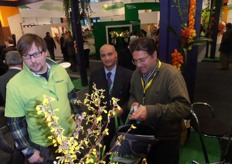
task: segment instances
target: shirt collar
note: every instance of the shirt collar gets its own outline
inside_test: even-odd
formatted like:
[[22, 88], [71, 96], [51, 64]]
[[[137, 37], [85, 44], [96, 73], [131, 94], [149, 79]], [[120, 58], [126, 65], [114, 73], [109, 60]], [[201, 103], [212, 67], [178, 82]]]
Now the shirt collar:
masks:
[[158, 71], [159, 69], [159, 62], [160, 62], [157, 58], [157, 61], [155, 67], [147, 73], [146, 74], [142, 74], [143, 79], [145, 82], [145, 84], [153, 77], [154, 73]]
[[[29, 69], [25, 63], [23, 63], [23, 70], [24, 70], [28, 73], [30, 73], [34, 75], [35, 76], [40, 76], [40, 75], [33, 72]], [[49, 74], [51, 67], [48, 63], [46, 63], [48, 70], [47, 70]]]
[[104, 67], [105, 73], [106, 74], [109, 72], [111, 72], [114, 76], [116, 72], [116, 65], [111, 69], [113, 70], [108, 71], [110, 70], [106, 69], [106, 67]]

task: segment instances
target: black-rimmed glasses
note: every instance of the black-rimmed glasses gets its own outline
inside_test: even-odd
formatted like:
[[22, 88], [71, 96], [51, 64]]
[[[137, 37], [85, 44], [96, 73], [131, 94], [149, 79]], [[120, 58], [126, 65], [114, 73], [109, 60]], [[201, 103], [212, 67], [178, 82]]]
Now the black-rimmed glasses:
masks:
[[32, 58], [31, 57], [32, 55], [34, 58], [38, 58], [42, 56], [42, 52], [44, 51], [39, 51], [41, 52], [36, 52], [32, 54], [28, 54], [22, 55], [23, 59], [27, 60]]
[[150, 55], [147, 56], [143, 58], [139, 58], [141, 59], [135, 60], [133, 58], [132, 62], [135, 66], [136, 65], [139, 63], [145, 63], [147, 59]]

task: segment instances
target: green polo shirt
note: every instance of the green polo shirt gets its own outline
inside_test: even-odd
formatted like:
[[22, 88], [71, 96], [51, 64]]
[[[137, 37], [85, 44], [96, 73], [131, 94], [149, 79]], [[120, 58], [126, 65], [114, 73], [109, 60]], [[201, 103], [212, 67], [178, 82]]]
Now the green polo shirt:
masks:
[[75, 123], [73, 119], [71, 119], [71, 110], [68, 97], [68, 93], [74, 88], [73, 84], [70, 78], [65, 69], [58, 65], [51, 65], [49, 71], [49, 77], [48, 81], [43, 77], [36, 75], [29, 70], [24, 63], [24, 69], [19, 73], [11, 79], [7, 85], [6, 103], [5, 110], [5, 116], [13, 118], [16, 117], [21, 117], [25, 116], [27, 124], [27, 129], [29, 136], [30, 140], [35, 143], [44, 146], [48, 146], [52, 144], [48, 137], [50, 134], [50, 128], [46, 124], [43, 115], [38, 115], [36, 109], [35, 109], [37, 105], [42, 104], [43, 99], [43, 95], [53, 97], [57, 100], [52, 103], [52, 108], [54, 109], [58, 108], [60, 110], [54, 113], [59, 118], [58, 122], [61, 127], [65, 129], [64, 136], [70, 136], [75, 128]]

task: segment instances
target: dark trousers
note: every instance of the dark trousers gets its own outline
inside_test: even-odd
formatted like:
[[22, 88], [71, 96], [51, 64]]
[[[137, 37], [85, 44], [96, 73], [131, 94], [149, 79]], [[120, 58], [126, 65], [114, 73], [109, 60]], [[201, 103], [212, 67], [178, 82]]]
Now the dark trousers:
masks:
[[86, 62], [86, 67], [89, 68], [89, 57], [90, 49], [84, 49], [85, 60]]
[[69, 61], [71, 65], [70, 68], [73, 72], [77, 72], [78, 69], [76, 57], [75, 55], [69, 55]]
[[151, 149], [147, 157], [147, 160], [148, 164], [178, 164], [179, 160], [179, 154], [180, 144], [179, 139], [175, 140], [161, 140], [154, 144]]
[[62, 52], [64, 61], [67, 62], [69, 62], [69, 57], [64, 50]]
[[230, 53], [229, 52], [225, 53], [222, 53], [221, 51], [220, 56], [220, 68], [223, 69], [228, 69], [229, 67], [229, 66], [230, 60], [229, 62], [230, 58]]
[[54, 49], [48, 49], [51, 59], [55, 61], [55, 58]]

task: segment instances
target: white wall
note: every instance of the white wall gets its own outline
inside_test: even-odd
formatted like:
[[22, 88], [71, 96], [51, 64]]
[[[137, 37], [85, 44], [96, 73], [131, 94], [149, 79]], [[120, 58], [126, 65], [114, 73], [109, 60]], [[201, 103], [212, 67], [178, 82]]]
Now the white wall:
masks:
[[[61, 29], [63, 27], [65, 27], [65, 24], [61, 24], [60, 22], [60, 24], [56, 24], [44, 25], [35, 26], [24, 28], [23, 29], [23, 30], [25, 34], [28, 33], [33, 33], [38, 35], [43, 38], [46, 36], [46, 32], [50, 32], [51, 36], [54, 37], [56, 32], [60, 37], [62, 32]], [[62, 56], [60, 47], [59, 43], [54, 40], [56, 44], [55, 55], [58, 56]]]
[[232, 23], [232, 10], [229, 10], [228, 13], [227, 21], [228, 23]]
[[139, 13], [139, 19], [141, 23], [141, 24], [154, 23], [158, 23], [160, 18], [159, 19], [160, 15], [160, 12], [158, 11], [154, 12], [149, 12], [143, 13]]
[[12, 16], [8, 17], [8, 21], [11, 33], [11, 34], [15, 34], [16, 36], [16, 43], [18, 40], [23, 34], [22, 25], [21, 27], [22, 20], [20, 14], [19, 14]]
[[116, 21], [125, 20], [125, 15], [120, 15], [118, 16], [106, 16], [100, 17], [100, 21], [102, 22], [111, 21]]

